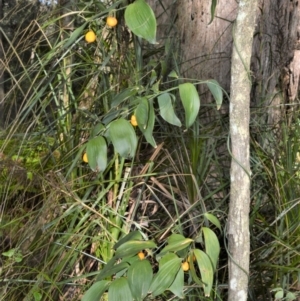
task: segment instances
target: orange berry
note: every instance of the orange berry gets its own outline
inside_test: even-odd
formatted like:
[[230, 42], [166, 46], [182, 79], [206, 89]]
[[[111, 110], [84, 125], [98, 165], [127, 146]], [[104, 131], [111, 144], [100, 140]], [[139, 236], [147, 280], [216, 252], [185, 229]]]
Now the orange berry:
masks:
[[85, 34], [85, 39], [87, 43], [90, 43], [95, 42], [96, 38], [96, 33], [95, 35], [94, 31], [90, 30]]
[[88, 163], [88, 160], [87, 153], [84, 153], [82, 159], [85, 163]]
[[131, 121], [132, 126], [137, 126], [138, 124], [136, 118], [135, 114], [134, 116], [133, 114], [131, 117], [130, 123]]
[[182, 263], [182, 267], [183, 271], [188, 271], [189, 269], [189, 263], [186, 261]]
[[142, 251], [137, 254], [140, 260], [143, 260], [145, 257], [144, 251], [143, 253]]
[[116, 18], [111, 16], [109, 16], [108, 18], [107, 16], [106, 24], [110, 27], [114, 27], [116, 26], [118, 22]]

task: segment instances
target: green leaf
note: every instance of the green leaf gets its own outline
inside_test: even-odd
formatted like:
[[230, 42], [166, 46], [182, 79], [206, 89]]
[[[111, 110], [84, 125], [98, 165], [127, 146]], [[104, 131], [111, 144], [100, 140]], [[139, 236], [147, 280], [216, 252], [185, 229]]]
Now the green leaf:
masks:
[[160, 110], [160, 114], [164, 120], [173, 125], [181, 127], [181, 122], [176, 115], [174, 111], [174, 110], [170, 94], [168, 93], [164, 93], [158, 96], [158, 102]]
[[199, 270], [200, 270], [201, 278], [203, 285], [204, 293], [206, 297], [209, 297], [212, 289], [213, 281], [213, 267], [210, 259], [207, 254], [203, 252], [204, 251], [197, 249], [193, 249], [193, 254], [195, 255]]
[[168, 245], [162, 249], [159, 255], [162, 255], [168, 252], [176, 252], [181, 250], [185, 248], [190, 245], [191, 242], [193, 242], [193, 240], [185, 237], [179, 234], [172, 234], [168, 240]]
[[155, 44], [156, 42], [156, 19], [153, 11], [149, 5], [143, 0], [136, 0], [135, 2], [127, 6], [125, 13], [125, 20], [126, 24], [133, 33], [139, 37], [143, 38], [150, 43]]
[[90, 167], [93, 171], [99, 171], [103, 172], [105, 169], [107, 165], [107, 145], [105, 139], [101, 136], [97, 137], [95, 137], [88, 141], [86, 149], [87, 159], [88, 157], [88, 163]]
[[154, 248], [157, 246], [156, 245], [153, 241], [149, 240], [150, 241], [131, 240], [126, 242], [119, 247], [117, 249], [115, 255], [118, 258], [123, 258], [129, 256], [133, 256], [137, 254], [140, 251], [144, 249], [150, 248]]
[[157, 147], [156, 143], [153, 137], [153, 132], [155, 121], [155, 114], [154, 110], [153, 103], [152, 101], [149, 101], [149, 112], [148, 123], [146, 129], [142, 129], [140, 128], [147, 142], [155, 148]]
[[219, 110], [222, 104], [223, 98], [223, 92], [220, 86], [216, 80], [210, 80], [206, 82], [209, 89], [212, 94], [213, 95], [217, 105], [217, 110]]
[[17, 252], [15, 248], [13, 248], [8, 251], [2, 253], [3, 256], [9, 257], [13, 257], [16, 253]]
[[19, 262], [18, 263], [22, 261], [23, 259], [23, 255], [19, 252], [16, 253], [14, 258], [15, 262]]
[[190, 269], [190, 274], [194, 282], [200, 286], [204, 285], [203, 284], [203, 283], [199, 277], [198, 276], [195, 269], [194, 262], [196, 259], [196, 258], [193, 253], [193, 250], [191, 250], [191, 252], [188, 258], [188, 261]]
[[214, 269], [215, 270], [216, 270], [218, 259], [219, 259], [220, 249], [219, 241], [215, 233], [210, 229], [206, 227], [203, 227], [202, 230], [204, 235], [205, 247], [206, 254], [209, 256], [212, 262]]
[[33, 177], [33, 173], [29, 171], [27, 171], [27, 179], [31, 181], [32, 181]]
[[141, 90], [142, 89], [137, 86], [132, 87], [128, 88], [127, 88], [121, 91], [120, 94], [116, 95], [113, 99], [111, 105], [112, 108], [115, 107], [119, 106], [121, 103], [125, 101], [131, 97], [136, 95], [139, 90]]
[[94, 138], [95, 137], [105, 129], [104, 125], [101, 123], [99, 123], [92, 128], [90, 138]]
[[136, 151], [137, 145], [137, 138], [134, 130], [132, 126], [127, 120], [123, 119], [119, 119], [114, 121], [109, 124], [109, 137], [110, 137], [115, 149], [115, 151], [119, 153], [121, 157], [134, 157]]
[[222, 231], [221, 225], [218, 219], [215, 215], [208, 213], [204, 213], [204, 217], [208, 220], [214, 225], [221, 231]]
[[286, 300], [288, 301], [292, 301], [297, 299], [295, 298], [297, 298], [295, 294], [291, 292], [288, 292], [286, 295]]
[[182, 268], [181, 267], [178, 271], [177, 275], [176, 275], [175, 279], [169, 289], [173, 294], [182, 299], [184, 299], [183, 289], [184, 287], [184, 272]]
[[208, 25], [211, 24], [213, 20], [215, 15], [215, 11], [217, 3], [217, 0], [212, 0], [211, 7], [211, 19], [209, 23], [208, 24]]
[[179, 234], [175, 234], [177, 233], [170, 235], [167, 240], [167, 243], [170, 244], [182, 241], [186, 238], [183, 235]]
[[157, 274], [155, 276], [150, 286], [149, 291], [154, 297], [159, 295], [169, 288], [175, 279], [176, 276], [181, 266], [181, 258], [179, 258], [173, 253], [169, 253], [162, 258], [159, 263], [159, 270]]
[[42, 294], [40, 292], [36, 291], [34, 291], [33, 294], [34, 301], [38, 301], [42, 300]]
[[284, 298], [284, 294], [283, 290], [279, 291], [275, 294], [275, 300], [282, 300], [283, 296]]
[[104, 292], [106, 291], [110, 283], [110, 281], [103, 280], [101, 281], [95, 282], [84, 294], [81, 300], [82, 301], [99, 301]]
[[153, 273], [151, 265], [148, 260], [140, 260], [138, 261], [133, 263], [129, 269], [127, 274], [128, 276], [128, 281], [134, 300], [141, 301], [145, 298], [148, 293], [149, 288], [152, 281], [153, 275]]
[[111, 276], [117, 273], [118, 273], [123, 270], [127, 269], [129, 266], [130, 265], [126, 262], [123, 261], [115, 265], [111, 265], [107, 264], [100, 272], [97, 277], [97, 281]]
[[168, 77], [174, 78], [178, 78], [178, 75], [175, 70], [172, 70], [168, 75]]
[[128, 241], [133, 240], [142, 240], [142, 233], [141, 235], [140, 231], [136, 230], [136, 231], [129, 232], [129, 233], [118, 241], [114, 246], [115, 251], [120, 245], [121, 245]]
[[136, 109], [135, 114], [138, 125], [142, 132], [143, 131], [146, 129], [148, 123], [149, 111], [149, 103], [147, 99], [148, 98], [143, 97], [141, 99], [140, 97], [139, 103]]
[[119, 300], [126, 301], [133, 301], [133, 299], [128, 283], [127, 279], [122, 277], [123, 278], [115, 279], [109, 287], [108, 292], [108, 300], [111, 301], [121, 301]]
[[200, 99], [197, 91], [194, 85], [190, 83], [179, 84], [179, 92], [180, 96], [185, 112], [186, 127], [188, 128], [194, 123], [199, 111], [200, 107]]

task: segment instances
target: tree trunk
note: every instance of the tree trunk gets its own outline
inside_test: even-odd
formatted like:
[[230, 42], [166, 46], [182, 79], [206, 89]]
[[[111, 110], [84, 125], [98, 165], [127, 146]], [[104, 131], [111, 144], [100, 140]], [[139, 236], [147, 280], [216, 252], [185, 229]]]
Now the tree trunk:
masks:
[[238, 15], [233, 30], [233, 43], [230, 98], [230, 128], [231, 148], [232, 156], [230, 178], [231, 185], [230, 194], [230, 201], [228, 221], [228, 230], [229, 268], [229, 290], [228, 301], [247, 301], [249, 270], [250, 242], [249, 225], [250, 193], [250, 170], [249, 139], [250, 135], [249, 130], [251, 81], [250, 64], [252, 50], [252, 46], [258, 0], [241, 0], [239, 3]]
[[[295, 101], [298, 95], [300, 68], [300, 6], [297, 1], [293, 0], [290, 1], [282, 0], [273, 1], [269, 0], [259, 0], [259, 13], [257, 31], [255, 35], [253, 46], [252, 68], [253, 74], [252, 103], [252, 107], [266, 107], [262, 115], [255, 114], [256, 124], [263, 124], [274, 130], [274, 137], [270, 138], [269, 132], [265, 131], [265, 135], [262, 134], [259, 140], [264, 149], [271, 153], [275, 150], [272, 144], [276, 139], [280, 140], [280, 122], [285, 117], [285, 113], [292, 113], [296, 107]], [[290, 119], [292, 114], [288, 114]], [[270, 144], [270, 139], [274, 140]]]
[[[180, 33], [182, 60], [181, 70], [184, 76], [188, 78], [195, 78], [201, 80], [216, 79], [227, 92], [230, 88], [230, 74], [232, 43], [232, 25], [236, 17], [237, 9], [237, 0], [219, 0], [216, 7], [215, 16], [214, 20], [210, 24], [211, 16], [211, 1], [202, 1], [178, 0], [178, 29]], [[199, 90], [202, 104], [213, 103], [211, 94], [205, 85], [200, 85]]]

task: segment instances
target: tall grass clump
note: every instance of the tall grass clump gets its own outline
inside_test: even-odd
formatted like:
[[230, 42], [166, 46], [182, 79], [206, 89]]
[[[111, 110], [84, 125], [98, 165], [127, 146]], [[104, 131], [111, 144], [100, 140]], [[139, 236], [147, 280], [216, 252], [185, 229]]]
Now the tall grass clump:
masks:
[[[223, 202], [215, 199], [215, 195], [226, 197], [226, 181], [220, 180], [218, 187], [213, 187], [210, 172], [217, 173], [220, 167], [217, 156], [214, 152], [215, 142], [199, 133], [197, 119], [200, 102], [195, 85], [206, 84], [214, 96], [219, 107], [222, 101], [222, 91], [216, 81], [199, 81], [180, 78], [174, 50], [175, 41], [170, 37], [159, 45], [155, 44], [156, 20], [152, 10], [141, 0], [126, 6], [122, 1], [79, 1], [76, 6], [51, 7], [40, 6], [32, 20], [22, 23], [14, 34], [2, 30], [4, 51], [3, 64], [4, 80], [1, 84], [4, 88], [3, 112], [5, 117], [0, 136], [1, 175], [0, 194], [1, 296], [6, 300], [93, 300], [101, 297], [117, 301], [116, 292], [126, 292], [133, 272], [141, 266], [147, 269], [142, 279], [149, 282], [148, 290], [138, 297], [151, 294], [155, 297], [162, 295], [181, 297], [194, 288], [203, 300], [217, 289], [214, 278], [220, 249], [217, 234], [223, 232], [218, 218], [223, 219]], [[142, 21], [136, 18], [136, 4], [152, 18]], [[106, 24], [107, 17], [116, 18], [118, 24], [114, 28]], [[97, 38], [92, 42], [85, 40], [86, 32], [93, 32]], [[148, 259], [139, 263], [136, 256], [142, 250]], [[184, 261], [188, 262], [191, 271], [183, 271], [180, 264]], [[134, 286], [129, 289], [135, 296], [140, 293], [140, 286]], [[21, 2], [11, 9], [16, 14], [21, 8]], [[167, 274], [171, 275], [169, 281], [157, 281]], [[178, 284], [166, 293], [175, 278]], [[206, 206], [206, 202], [218, 202], [217, 208], [213, 205]], [[179, 128], [183, 125], [187, 130], [186, 134]], [[173, 136], [171, 127], [177, 127]], [[174, 152], [168, 149], [176, 147], [178, 151]], [[192, 99], [192, 107], [186, 105]], [[203, 271], [209, 269], [208, 277]], [[183, 107], [185, 114], [179, 114]]]
[[268, 152], [262, 148], [256, 139], [252, 140], [253, 152], [252, 162], [253, 164], [253, 188], [252, 196], [253, 198], [251, 220], [252, 246], [252, 268], [250, 296], [252, 300], [272, 300], [274, 295], [280, 300], [296, 300], [299, 289], [299, 179], [298, 171], [299, 165], [299, 123], [295, 114], [291, 125], [284, 119], [277, 128], [277, 135], [280, 135], [280, 144], [273, 141], [274, 133], [271, 129], [268, 134], [264, 133], [264, 137], [269, 137], [270, 145]]

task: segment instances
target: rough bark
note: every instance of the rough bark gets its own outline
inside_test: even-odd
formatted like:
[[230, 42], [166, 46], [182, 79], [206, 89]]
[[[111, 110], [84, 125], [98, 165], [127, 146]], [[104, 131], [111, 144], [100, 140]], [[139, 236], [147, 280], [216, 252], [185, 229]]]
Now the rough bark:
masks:
[[[262, 123], [274, 129], [274, 139], [280, 139], [280, 121], [285, 117], [285, 113], [292, 113], [295, 109], [298, 95], [300, 68], [300, 6], [297, 1], [293, 0], [289, 1], [281, 0], [274, 1], [270, 0], [259, 0], [259, 9], [258, 24], [253, 43], [253, 55], [251, 64], [251, 68], [253, 72], [252, 107], [265, 107], [266, 109], [262, 115], [255, 114], [256, 121], [257, 125]], [[271, 138], [269, 133], [262, 136], [260, 140], [262, 146], [267, 150]]]
[[[200, 80], [213, 79], [217, 80], [224, 89], [229, 91], [230, 85], [230, 74], [232, 43], [232, 25], [236, 17], [237, 9], [237, 1], [233, 0], [219, 0], [216, 8], [215, 17], [212, 23], [210, 23], [211, 17], [211, 1], [202, 1], [178, 0], [177, 10], [178, 8], [178, 30], [180, 34], [182, 57], [182, 62], [181, 69], [184, 76], [191, 78], [196, 78]], [[205, 85], [200, 85], [199, 89], [202, 104], [213, 102], [211, 94]]]
[[250, 193], [250, 166], [249, 143], [250, 100], [251, 86], [250, 64], [252, 49], [253, 35], [255, 27], [256, 11], [258, 0], [241, 0], [239, 3], [238, 15], [233, 30], [233, 45], [231, 75], [230, 104], [230, 128], [231, 148], [232, 156], [230, 178], [231, 185], [230, 194], [230, 201], [228, 221], [228, 230], [227, 235], [228, 239], [229, 259], [229, 290], [228, 301], [247, 301], [249, 270], [250, 242], [249, 225]]

